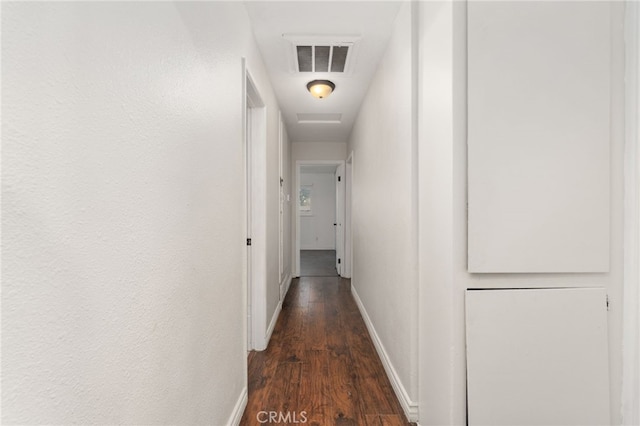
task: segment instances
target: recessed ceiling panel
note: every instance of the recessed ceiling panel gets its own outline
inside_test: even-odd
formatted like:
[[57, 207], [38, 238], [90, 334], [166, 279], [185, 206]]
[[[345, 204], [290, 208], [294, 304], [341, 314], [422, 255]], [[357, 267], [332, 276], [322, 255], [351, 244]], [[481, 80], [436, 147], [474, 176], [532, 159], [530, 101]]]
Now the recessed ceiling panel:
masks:
[[341, 113], [298, 113], [297, 116], [298, 123], [303, 124], [337, 124], [341, 123], [342, 115]]

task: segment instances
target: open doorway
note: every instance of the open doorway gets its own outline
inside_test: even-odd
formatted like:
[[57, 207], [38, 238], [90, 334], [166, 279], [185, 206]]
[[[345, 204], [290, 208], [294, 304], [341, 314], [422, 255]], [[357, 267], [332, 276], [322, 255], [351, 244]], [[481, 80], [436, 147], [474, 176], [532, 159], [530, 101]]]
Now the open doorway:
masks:
[[296, 166], [296, 177], [297, 203], [295, 204], [296, 226], [295, 261], [296, 276], [340, 276], [342, 272], [344, 245], [344, 211], [345, 207], [344, 174], [344, 161], [297, 161]]

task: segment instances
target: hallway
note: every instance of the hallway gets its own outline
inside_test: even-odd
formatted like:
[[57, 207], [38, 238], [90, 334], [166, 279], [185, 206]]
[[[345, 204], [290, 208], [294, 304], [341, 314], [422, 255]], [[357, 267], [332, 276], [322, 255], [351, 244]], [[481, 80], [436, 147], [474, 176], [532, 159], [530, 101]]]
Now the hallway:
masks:
[[381, 363], [350, 291], [350, 280], [330, 277], [303, 278], [294, 281], [285, 299], [281, 313], [273, 333], [268, 349], [262, 352], [251, 352], [249, 356], [249, 399], [241, 425], [255, 425], [268, 418], [268, 412], [290, 414], [292, 424], [295, 416], [302, 423], [301, 415], [307, 418], [307, 425], [407, 425], [406, 420]]
[[[320, 1], [204, 1], [152, 2], [2, 2], [2, 197], [0, 424], [169, 425], [237, 426], [262, 424], [371, 425], [418, 423], [422, 425], [640, 425], [640, 1]], [[325, 259], [305, 266], [306, 250]]]

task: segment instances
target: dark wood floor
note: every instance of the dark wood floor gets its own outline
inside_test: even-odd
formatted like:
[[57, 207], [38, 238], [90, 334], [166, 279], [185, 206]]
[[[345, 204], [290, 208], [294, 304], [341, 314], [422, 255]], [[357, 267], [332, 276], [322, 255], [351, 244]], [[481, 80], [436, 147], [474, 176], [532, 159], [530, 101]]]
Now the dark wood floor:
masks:
[[268, 417], [268, 412], [289, 414], [289, 424], [302, 423], [309, 425], [361, 425], [365, 426], [404, 425], [408, 423], [378, 357], [363, 320], [350, 293], [350, 281], [336, 277], [307, 277], [293, 280], [268, 348], [262, 352], [251, 352], [249, 356], [249, 400], [240, 425], [258, 425]]

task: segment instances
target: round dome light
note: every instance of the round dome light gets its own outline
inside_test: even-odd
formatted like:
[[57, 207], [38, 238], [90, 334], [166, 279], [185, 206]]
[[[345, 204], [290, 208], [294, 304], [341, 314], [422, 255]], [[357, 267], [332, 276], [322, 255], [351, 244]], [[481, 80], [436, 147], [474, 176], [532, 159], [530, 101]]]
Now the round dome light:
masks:
[[312, 95], [318, 99], [322, 99], [328, 96], [332, 93], [335, 88], [335, 84], [328, 80], [313, 80], [307, 84], [307, 88]]

